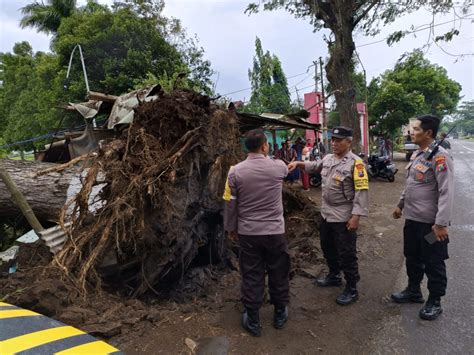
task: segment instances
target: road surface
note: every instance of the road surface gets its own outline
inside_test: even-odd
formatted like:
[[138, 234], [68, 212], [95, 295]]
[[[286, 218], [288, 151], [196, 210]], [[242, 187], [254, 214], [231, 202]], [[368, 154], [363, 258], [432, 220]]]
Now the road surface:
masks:
[[[442, 299], [442, 304], [444, 312], [437, 320], [432, 322], [420, 320], [418, 314], [421, 304], [400, 305], [400, 314], [386, 319], [374, 341], [375, 345], [374, 352], [382, 354], [390, 353], [403, 354], [474, 354], [474, 183], [474, 143], [461, 140], [450, 140], [452, 147], [451, 153], [454, 159], [455, 175], [455, 199], [452, 220], [452, 225], [449, 229], [450, 233], [450, 241], [449, 250], [450, 258], [447, 262], [448, 282], [447, 296]], [[401, 271], [397, 287], [401, 289], [405, 287], [407, 282], [404, 266]], [[424, 283], [424, 295], [427, 296], [426, 283], [426, 277]]]

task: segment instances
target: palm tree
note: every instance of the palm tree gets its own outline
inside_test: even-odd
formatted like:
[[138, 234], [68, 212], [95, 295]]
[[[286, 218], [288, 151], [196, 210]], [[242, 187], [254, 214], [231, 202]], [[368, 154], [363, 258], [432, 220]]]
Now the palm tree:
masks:
[[46, 0], [46, 4], [37, 0], [32, 3], [22, 8], [21, 11], [24, 16], [21, 20], [20, 24], [21, 28], [30, 27], [36, 28], [38, 32], [44, 32], [48, 34], [52, 33], [56, 33], [60, 25], [62, 18], [69, 17], [76, 9], [76, 0]]

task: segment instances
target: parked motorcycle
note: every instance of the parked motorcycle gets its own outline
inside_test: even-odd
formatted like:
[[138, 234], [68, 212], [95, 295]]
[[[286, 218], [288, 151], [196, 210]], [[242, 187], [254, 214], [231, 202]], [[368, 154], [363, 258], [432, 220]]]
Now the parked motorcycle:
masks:
[[387, 180], [390, 182], [394, 182], [395, 178], [395, 174], [396, 174], [398, 170], [395, 165], [391, 161], [390, 157], [386, 156], [372, 155], [368, 157], [367, 166], [367, 170], [369, 179], [378, 178], [382, 178]]

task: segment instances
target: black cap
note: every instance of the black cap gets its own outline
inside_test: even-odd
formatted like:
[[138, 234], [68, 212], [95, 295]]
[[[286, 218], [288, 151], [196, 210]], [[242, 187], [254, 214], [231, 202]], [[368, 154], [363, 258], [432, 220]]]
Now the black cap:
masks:
[[334, 127], [332, 130], [332, 137], [339, 138], [347, 138], [352, 137], [352, 133], [353, 133], [352, 129], [351, 129], [347, 127], [340, 126], [338, 127]]

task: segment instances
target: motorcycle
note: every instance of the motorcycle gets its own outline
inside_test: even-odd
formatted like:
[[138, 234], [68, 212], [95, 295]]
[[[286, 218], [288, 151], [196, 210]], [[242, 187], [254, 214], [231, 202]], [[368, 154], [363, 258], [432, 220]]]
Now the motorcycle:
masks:
[[368, 157], [367, 166], [367, 170], [369, 179], [378, 178], [382, 178], [387, 180], [390, 182], [394, 182], [395, 178], [395, 174], [396, 174], [398, 170], [395, 165], [391, 161], [391, 159], [387, 156], [372, 155]]
[[[321, 186], [322, 182], [322, 177], [320, 173], [314, 173], [309, 175], [310, 182], [310, 186], [314, 187], [318, 187]], [[316, 147], [315, 147], [311, 150], [310, 155], [310, 161], [318, 161], [322, 160], [322, 158], [318, 148]]]

